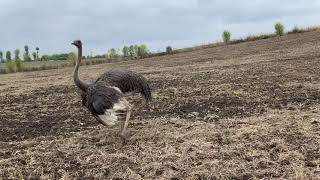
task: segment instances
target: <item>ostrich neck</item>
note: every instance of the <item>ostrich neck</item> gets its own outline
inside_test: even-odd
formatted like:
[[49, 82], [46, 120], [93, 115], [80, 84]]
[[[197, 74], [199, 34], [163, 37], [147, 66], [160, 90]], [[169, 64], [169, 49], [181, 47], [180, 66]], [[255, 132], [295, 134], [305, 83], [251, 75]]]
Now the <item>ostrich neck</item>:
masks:
[[75, 84], [83, 91], [86, 92], [87, 88], [88, 85], [81, 81], [79, 77], [79, 74], [78, 73], [81, 61], [82, 55], [82, 47], [78, 47], [78, 56], [75, 67], [74, 72], [74, 80]]

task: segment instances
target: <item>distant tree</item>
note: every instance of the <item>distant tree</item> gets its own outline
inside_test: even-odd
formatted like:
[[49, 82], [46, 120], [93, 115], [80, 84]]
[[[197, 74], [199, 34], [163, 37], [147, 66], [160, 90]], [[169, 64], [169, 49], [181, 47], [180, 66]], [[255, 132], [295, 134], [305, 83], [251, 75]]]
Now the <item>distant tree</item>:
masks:
[[39, 59], [43, 61], [50, 60], [67, 60], [69, 53], [63, 53], [61, 54], [46, 55], [44, 55]]
[[119, 57], [119, 55], [116, 49], [115, 48], [111, 48], [110, 50], [109, 48], [107, 55], [108, 53], [108, 58], [111, 59], [115, 59]]
[[129, 47], [129, 53], [128, 51], [130, 58], [132, 58], [133, 59], [135, 55], [134, 47], [135, 46], [131, 45]]
[[20, 50], [18, 49], [17, 48], [14, 52], [14, 61], [16, 68], [17, 71], [22, 71], [23, 69], [23, 63], [20, 58], [19, 53], [20, 55]]
[[134, 59], [138, 57], [139, 46], [137, 45], [131, 45], [129, 48], [129, 55], [131, 59]]
[[171, 54], [173, 51], [173, 50], [171, 46], [167, 46], [166, 48], [166, 52], [167, 54]]
[[60, 54], [53, 54], [50, 58], [50, 60], [67, 60], [67, 58], [69, 54], [67, 53], [64, 53]]
[[3, 53], [4, 52], [0, 51], [0, 59], [1, 63], [4, 63], [5, 62], [3, 57]]
[[25, 52], [23, 56], [23, 60], [26, 61], [31, 61], [31, 59], [29, 55], [29, 49], [27, 45], [25, 45], [24, 48]]
[[8, 51], [6, 53], [6, 67], [8, 72], [14, 72], [15, 69], [14, 68], [15, 66], [13, 62], [12, 61], [11, 57], [11, 53], [12, 52]]
[[108, 53], [104, 55], [96, 55], [91, 58], [108, 58]]
[[116, 49], [118, 56], [119, 59], [122, 55], [122, 50], [119, 48]]
[[12, 60], [11, 56], [11, 52], [9, 51], [7, 51], [6, 54], [6, 60], [7, 62]]
[[39, 47], [36, 47], [36, 59], [39, 60], [39, 49], [40, 51]]
[[43, 61], [47, 61], [50, 60], [50, 56], [48, 55], [44, 55], [40, 58], [42, 62]]
[[149, 54], [149, 50], [146, 45], [145, 45], [141, 44], [143, 45], [138, 46], [138, 53], [137, 53], [139, 57], [145, 57]]
[[223, 42], [228, 43], [230, 41], [231, 37], [231, 33], [228, 31], [224, 31], [222, 35], [223, 38]]
[[285, 29], [283, 24], [279, 22], [275, 24], [275, 33], [280, 36], [283, 36], [284, 34], [284, 29]]
[[68, 55], [67, 59], [71, 64], [75, 65], [76, 61], [76, 54], [74, 52], [70, 52]]
[[123, 56], [125, 57], [129, 57], [130, 55], [129, 51], [129, 47], [125, 46], [124, 46], [122, 50]]
[[289, 32], [292, 33], [301, 33], [304, 31], [301, 29], [297, 26], [296, 26]]
[[124, 57], [129, 57], [130, 55], [129, 51], [129, 47], [128, 46], [124, 46], [122, 50], [122, 51]]
[[135, 57], [133, 58], [137, 58], [138, 57], [139, 47], [138, 45], [134, 45], [134, 49]]
[[20, 54], [20, 50], [18, 49], [17, 48], [14, 52], [14, 60], [17, 61], [17, 60], [21, 60], [19, 54]]
[[32, 54], [34, 61], [38, 60], [37, 59], [37, 54], [38, 53], [34, 52]]

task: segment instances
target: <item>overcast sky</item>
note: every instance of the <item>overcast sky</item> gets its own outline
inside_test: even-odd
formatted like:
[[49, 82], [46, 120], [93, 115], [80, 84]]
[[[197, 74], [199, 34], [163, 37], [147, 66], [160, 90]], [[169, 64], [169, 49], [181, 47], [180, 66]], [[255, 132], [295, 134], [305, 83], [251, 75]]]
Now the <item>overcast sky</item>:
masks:
[[295, 26], [302, 27], [320, 25], [320, 0], [244, 0], [240, 1], [234, 0], [0, 0], [0, 50], [4, 51], [18, 48], [22, 50], [24, 45], [29, 45], [31, 52], [39, 45], [41, 53], [51, 53], [70, 52], [75, 50], [70, 44], [74, 39], [80, 39], [84, 42], [85, 54], [94, 53], [92, 54], [104, 53], [111, 47], [121, 48], [125, 45], [145, 43], [152, 51], [164, 50], [166, 46], [170, 44], [173, 48], [186, 47], [219, 41], [223, 30], [230, 30], [233, 38], [244, 37], [249, 35], [272, 32], [275, 22], [279, 21], [284, 23], [286, 29], [291, 29]]

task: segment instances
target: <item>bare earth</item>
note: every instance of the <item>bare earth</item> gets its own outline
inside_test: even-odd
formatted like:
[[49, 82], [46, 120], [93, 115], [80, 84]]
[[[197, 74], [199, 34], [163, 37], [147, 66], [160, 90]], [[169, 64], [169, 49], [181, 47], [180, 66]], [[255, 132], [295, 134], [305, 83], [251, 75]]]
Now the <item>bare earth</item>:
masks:
[[128, 145], [122, 146], [117, 135], [119, 127], [107, 128], [98, 124], [81, 104], [80, 99], [71, 77], [73, 68], [23, 73], [0, 75], [0, 179], [159, 179], [257, 179], [266, 178], [320, 179], [320, 30], [301, 34], [295, 34], [270, 39], [212, 48], [183, 53], [140, 60], [81, 67], [80, 72], [82, 78], [87, 81], [92, 81], [104, 72], [113, 68], [125, 68], [137, 71], [143, 74], [149, 79], [154, 92], [154, 101], [147, 107], [139, 95], [129, 96], [129, 101], [135, 105], [133, 116], [128, 129]]

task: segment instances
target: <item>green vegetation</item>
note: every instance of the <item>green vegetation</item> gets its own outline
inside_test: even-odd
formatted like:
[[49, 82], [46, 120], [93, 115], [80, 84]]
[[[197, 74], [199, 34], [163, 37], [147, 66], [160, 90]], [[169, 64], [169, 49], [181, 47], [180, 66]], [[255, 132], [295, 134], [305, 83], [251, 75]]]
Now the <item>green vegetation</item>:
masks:
[[[5, 73], [17, 72], [26, 71], [32, 71], [37, 70], [50, 69], [67, 66], [69, 61], [65, 61], [68, 59], [68, 54], [62, 53], [64, 54], [43, 55], [40, 59], [39, 54], [40, 47], [35, 48], [36, 52], [33, 52], [32, 55], [33, 61], [30, 60], [32, 60], [29, 54], [29, 48], [26, 44], [26, 46], [24, 46], [24, 50], [23, 59], [20, 58], [20, 50], [18, 49], [17, 48], [14, 52], [14, 58], [12, 62], [12, 58], [10, 50], [6, 52], [6, 57], [4, 60], [3, 55], [3, 54], [0, 50], [0, 74]], [[48, 61], [46, 62], [40, 63], [39, 60]], [[61, 62], [56, 62], [56, 61], [60, 61]]]
[[17, 48], [14, 52], [14, 59], [15, 61], [20, 60], [21, 60], [19, 56], [20, 52], [19, 48], [18, 50]]
[[139, 49], [139, 46], [138, 45], [134, 45], [133, 48], [134, 53], [135, 57], [134, 55], [133, 59], [137, 59], [139, 57], [138, 53]]
[[275, 33], [279, 36], [283, 36], [284, 34], [284, 29], [285, 29], [283, 24], [278, 22], [278, 23], [275, 24]]
[[[71, 64], [70, 61], [66, 60], [62, 60], [56, 61], [51, 60], [49, 61], [30, 61], [28, 62], [20, 61], [23, 62], [23, 69], [20, 71], [36, 71], [41, 70], [56, 69], [66, 67], [71, 67], [75, 65], [73, 64]], [[113, 62], [113, 60], [102, 58], [100, 58], [96, 59], [92, 58], [89, 60], [82, 60], [84, 61], [80, 64], [83, 65], [92, 65], [106, 63]], [[15, 64], [13, 61], [12, 66], [13, 66], [12, 71], [9, 71], [7, 67], [6, 63], [0, 63], [0, 74], [9, 73], [18, 71], [19, 70], [15, 69]]]
[[118, 52], [115, 48], [110, 48], [112, 49], [108, 50], [107, 57], [109, 59], [116, 59], [120, 57], [119, 53]]
[[129, 46], [124, 46], [122, 50], [122, 54], [124, 58], [128, 58], [133, 59], [142, 58], [149, 57], [147, 56], [151, 53], [150, 52], [147, 46], [143, 44], [139, 45], [131, 45], [128, 47]]
[[143, 44], [139, 46], [138, 47], [137, 51], [138, 49], [138, 53], [137, 53], [139, 57], [144, 58], [145, 56], [146, 58], [149, 53], [149, 50], [146, 45], [143, 45]]
[[9, 51], [7, 51], [6, 54], [6, 61], [11, 61], [12, 60], [11, 56], [11, 52]]
[[76, 61], [76, 54], [74, 52], [70, 52], [68, 55], [67, 59], [70, 64], [75, 65]]
[[11, 61], [6, 61], [6, 69], [8, 73], [10, 73], [15, 71], [15, 64]]
[[32, 52], [32, 56], [34, 61], [38, 60], [37, 59], [37, 53], [36, 52]]
[[123, 56], [125, 57], [129, 57], [130, 56], [129, 51], [129, 47], [125, 46], [124, 46], [122, 50]]
[[25, 52], [23, 56], [23, 60], [27, 62], [27, 61], [31, 61], [31, 59], [29, 53], [29, 49], [28, 45], [25, 45], [24, 48]]
[[129, 47], [129, 54], [131, 59], [135, 59], [137, 56], [137, 51], [134, 50], [136, 49], [135, 46], [137, 45], [132, 45], [130, 46]]
[[22, 63], [21, 59], [17, 59], [19, 60], [15, 60], [14, 63], [16, 69], [15, 70], [15, 71], [20, 72], [24, 70], [23, 61]]
[[14, 57], [15, 71], [19, 71], [17, 72], [23, 71], [24, 68], [22, 60], [21, 60], [19, 55], [20, 51], [21, 50], [17, 49], [14, 51]]
[[45, 55], [44, 54], [41, 58], [42, 61], [54, 60], [55, 61], [63, 60], [67, 60], [69, 54], [67, 53], [63, 53], [61, 54]]
[[231, 37], [231, 33], [228, 31], [224, 31], [222, 35], [223, 39], [223, 42], [227, 43], [230, 42]]
[[5, 62], [3, 57], [3, 53], [4, 52], [0, 51], [0, 62], [3, 63]]
[[13, 62], [12, 61], [11, 57], [11, 53], [12, 52], [8, 51], [6, 53], [6, 68], [9, 73], [12, 72], [14, 72], [14, 66], [15, 66]]
[[40, 48], [38, 47], [36, 47], [36, 59], [34, 60], [39, 60], [39, 52]]

